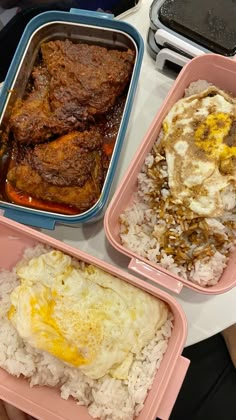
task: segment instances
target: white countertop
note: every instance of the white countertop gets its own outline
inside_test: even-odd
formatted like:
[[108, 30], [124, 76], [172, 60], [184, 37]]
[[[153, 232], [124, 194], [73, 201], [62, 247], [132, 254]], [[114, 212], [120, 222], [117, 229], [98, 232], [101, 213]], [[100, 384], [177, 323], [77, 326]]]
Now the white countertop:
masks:
[[[173, 73], [165, 74], [158, 72], [155, 68], [155, 64], [145, 50], [142, 68], [134, 104], [127, 132], [120, 157], [113, 187], [113, 191], [118, 185], [139, 145], [163, 100], [166, 96], [174, 80], [175, 76]], [[185, 288], [181, 292], [180, 296], [175, 296], [182, 306], [186, 314], [188, 322], [188, 331], [187, 346], [211, 336], [236, 322], [236, 287], [232, 290], [219, 296], [211, 297], [194, 292]], [[86, 252], [126, 270], [128, 265], [128, 258], [120, 254], [112, 248], [106, 239], [103, 228], [103, 220], [83, 227], [74, 227], [56, 226], [54, 231], [45, 230], [44, 233]], [[124, 20], [134, 25], [140, 32], [145, 42], [149, 24], [149, 8], [151, 4], [151, 0], [143, 0], [139, 11], [127, 16]]]

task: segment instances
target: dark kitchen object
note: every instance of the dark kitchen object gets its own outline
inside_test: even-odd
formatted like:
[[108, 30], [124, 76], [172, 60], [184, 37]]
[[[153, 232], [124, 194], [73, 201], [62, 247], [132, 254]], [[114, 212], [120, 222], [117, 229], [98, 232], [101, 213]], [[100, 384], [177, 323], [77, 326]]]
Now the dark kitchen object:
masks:
[[228, 56], [234, 56], [236, 49], [236, 29], [235, 25], [236, 7], [236, 1], [232, 0], [221, 0], [217, 1], [213, 0], [165, 0], [158, 11], [159, 18], [160, 22], [168, 28], [183, 36], [203, 47], [213, 52]]

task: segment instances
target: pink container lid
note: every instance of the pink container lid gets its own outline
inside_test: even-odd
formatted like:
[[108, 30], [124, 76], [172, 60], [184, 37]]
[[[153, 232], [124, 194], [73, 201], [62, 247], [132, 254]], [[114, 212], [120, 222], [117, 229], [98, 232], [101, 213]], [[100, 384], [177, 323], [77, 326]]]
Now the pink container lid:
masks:
[[[62, 251], [78, 259], [96, 266], [118, 277], [159, 298], [168, 304], [174, 317], [174, 325], [166, 353], [156, 374], [153, 385], [147, 396], [143, 409], [136, 420], [155, 420], [157, 416], [163, 420], [167, 420], [171, 412], [185, 376], [190, 362], [181, 355], [186, 340], [187, 330], [186, 317], [181, 307], [173, 297], [145, 281], [127, 273], [113, 266], [46, 235], [4, 217], [0, 215], [0, 268], [8, 270], [13, 268], [22, 257], [25, 248], [41, 243]], [[22, 378], [17, 378], [0, 369], [0, 398], [41, 420], [92, 420], [86, 408], [78, 405], [72, 398], [66, 401], [61, 398], [57, 389], [53, 388], [36, 386], [31, 388], [27, 380]]]
[[218, 283], [209, 287], [200, 286], [170, 272], [159, 265], [151, 262], [149, 260], [138, 255], [124, 247], [121, 243], [119, 235], [119, 217], [130, 202], [132, 196], [137, 187], [137, 177], [143, 165], [145, 158], [150, 151], [159, 134], [163, 120], [172, 107], [178, 100], [184, 96], [184, 92], [191, 82], [198, 80], [207, 80], [222, 89], [231, 92], [236, 96], [236, 61], [216, 54], [207, 54], [195, 58], [191, 61], [182, 69], [169, 93], [155, 117], [141, 144], [131, 162], [127, 171], [113, 197], [106, 211], [104, 219], [104, 225], [106, 236], [113, 247], [120, 252], [130, 257], [129, 269], [142, 276], [176, 293], [180, 293], [184, 285], [195, 291], [210, 295], [223, 293], [236, 286], [236, 250], [231, 253], [228, 263]]

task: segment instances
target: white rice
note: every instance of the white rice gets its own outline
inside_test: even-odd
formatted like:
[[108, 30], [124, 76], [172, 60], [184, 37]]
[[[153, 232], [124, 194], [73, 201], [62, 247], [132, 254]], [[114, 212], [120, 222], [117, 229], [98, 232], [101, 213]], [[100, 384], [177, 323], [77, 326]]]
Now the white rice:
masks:
[[[0, 367], [18, 378], [21, 374], [29, 380], [30, 386], [41, 385], [60, 388], [61, 397], [66, 400], [71, 396], [81, 405], [87, 406], [90, 416], [104, 420], [133, 420], [142, 410], [148, 391], [152, 385], [156, 372], [159, 367], [168, 346], [168, 342], [171, 335], [173, 317], [170, 312], [167, 322], [157, 331], [155, 336], [148, 345], [144, 347], [133, 363], [127, 381], [114, 379], [108, 375], [98, 380], [90, 379], [77, 369], [69, 366], [47, 353], [35, 349], [23, 341], [7, 317], [7, 313], [10, 307], [10, 293], [18, 284], [16, 273], [14, 268], [11, 272], [4, 270], [0, 271]], [[27, 249], [20, 264], [21, 266], [30, 259], [48, 251], [48, 248], [39, 245], [34, 248]]]
[[[168, 199], [170, 192], [168, 182], [168, 174], [165, 156], [160, 157], [159, 145], [163, 135], [161, 132], [151, 151], [147, 156], [137, 180], [137, 190], [133, 196], [132, 203], [120, 216], [120, 233], [121, 243], [133, 252], [157, 264], [179, 276], [203, 286], [211, 286], [218, 282], [227, 263], [229, 255], [236, 243], [236, 215], [226, 209], [228, 204], [229, 210], [236, 206], [236, 195], [229, 189], [222, 194], [222, 199], [225, 205], [226, 211], [222, 218], [208, 218], [194, 219], [192, 223], [185, 219], [184, 206], [169, 204]], [[196, 94], [212, 85], [202, 79], [192, 83], [185, 91], [185, 96]], [[185, 238], [190, 231], [203, 235], [202, 243], [195, 245]], [[165, 235], [168, 240], [168, 245], [162, 246], [160, 241]], [[216, 233], [222, 243], [219, 247], [214, 238]], [[199, 226], [193, 230], [193, 224], [197, 221]], [[175, 216], [182, 213], [182, 216]], [[167, 219], [172, 218], [171, 222]]]

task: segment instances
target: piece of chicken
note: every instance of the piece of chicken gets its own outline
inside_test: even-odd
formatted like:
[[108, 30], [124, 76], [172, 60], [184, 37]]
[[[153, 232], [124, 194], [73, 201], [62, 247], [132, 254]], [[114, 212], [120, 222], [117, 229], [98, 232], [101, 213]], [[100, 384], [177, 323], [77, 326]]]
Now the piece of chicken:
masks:
[[61, 135], [73, 130], [83, 130], [87, 128], [89, 123], [94, 122], [94, 118], [98, 115], [105, 114], [112, 108], [118, 96], [122, 94], [130, 81], [135, 57], [135, 52], [131, 50], [121, 51], [107, 48], [96, 45], [91, 45], [80, 43], [74, 43], [69, 40], [58, 40], [45, 43], [41, 45], [42, 64], [35, 67], [32, 75], [33, 89], [23, 100], [19, 100], [13, 110], [10, 120], [10, 126], [16, 141], [23, 143], [32, 144], [43, 142], [56, 134]]
[[96, 45], [91, 45], [80, 43], [74, 43], [67, 39], [64, 41], [52, 41], [42, 44], [41, 49], [43, 61], [50, 75], [50, 103], [53, 110], [64, 114], [71, 113], [71, 110], [77, 109], [77, 117], [83, 120], [93, 115], [106, 113], [114, 104], [117, 97], [121, 95], [128, 83], [130, 79], [134, 63], [135, 54], [133, 50], [122, 51], [115, 49], [110, 49]]
[[28, 144], [32, 144], [44, 142], [56, 135], [62, 135], [73, 129], [82, 129], [86, 128], [86, 124], [79, 121], [75, 121], [72, 117], [67, 119], [57, 118], [52, 111], [49, 102], [49, 75], [47, 69], [43, 66], [34, 67], [32, 74], [33, 88], [29, 95], [25, 99], [16, 101], [10, 120], [10, 129], [13, 133], [15, 139], [21, 143]]
[[102, 136], [95, 130], [80, 132], [74, 132], [59, 138], [49, 143], [35, 146], [33, 150], [27, 150], [23, 158], [18, 159], [17, 163], [8, 173], [7, 178], [10, 183], [20, 191], [30, 194], [31, 196], [53, 202], [66, 204], [78, 208], [78, 213], [87, 210], [98, 200], [102, 187], [104, 179], [102, 148]]
[[28, 152], [28, 157], [30, 165], [36, 170], [43, 180], [57, 186], [77, 186], [81, 187], [86, 183], [89, 178], [93, 179], [95, 185], [99, 191], [103, 180], [103, 174], [101, 160], [102, 143], [103, 139], [98, 131], [94, 130], [81, 132], [73, 132], [49, 143], [36, 146], [32, 152]]

